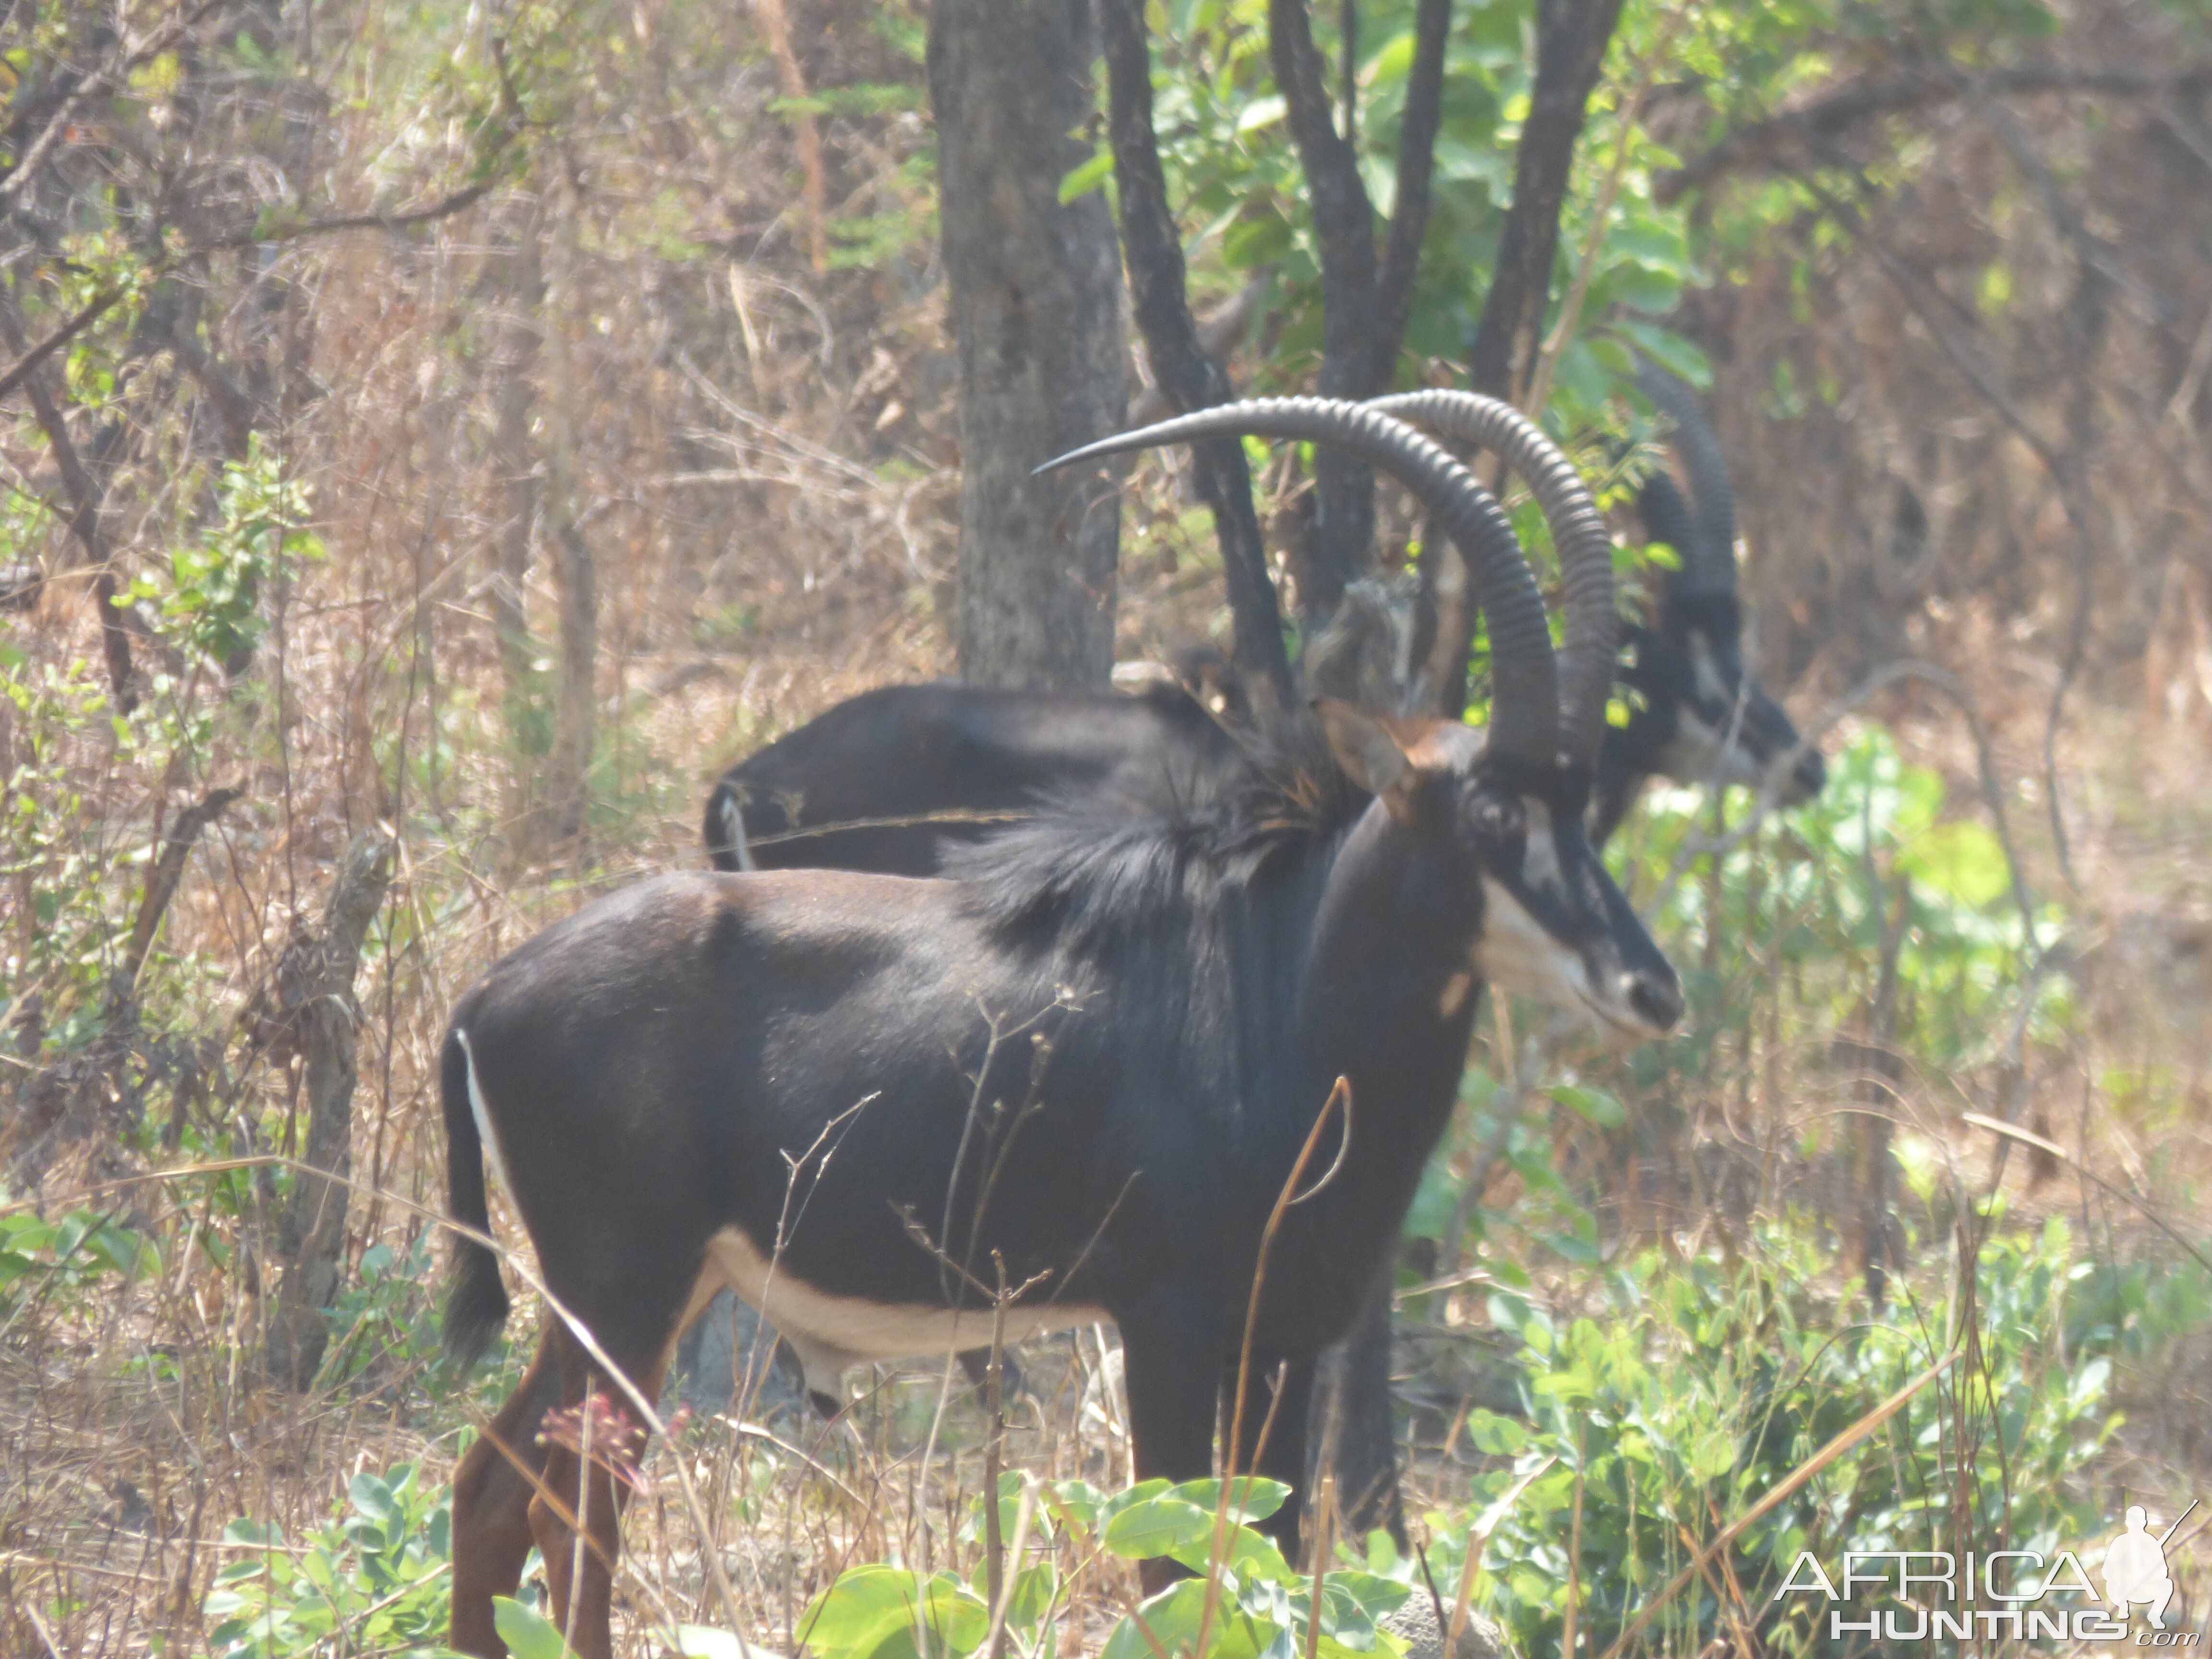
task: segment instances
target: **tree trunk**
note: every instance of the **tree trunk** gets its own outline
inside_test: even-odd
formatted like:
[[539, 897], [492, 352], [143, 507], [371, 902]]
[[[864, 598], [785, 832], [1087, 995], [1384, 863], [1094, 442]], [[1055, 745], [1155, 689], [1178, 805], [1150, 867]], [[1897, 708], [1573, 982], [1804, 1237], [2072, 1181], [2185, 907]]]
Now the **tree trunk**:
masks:
[[[509, 740], [516, 750], [518, 794], [544, 750], [531, 719], [532, 647], [525, 597], [538, 505], [537, 462], [530, 438], [536, 397], [533, 380], [541, 344], [537, 316], [542, 302], [541, 212], [533, 202], [520, 212], [508, 249], [496, 258], [493, 283], [501, 319], [493, 359], [495, 422], [491, 458], [500, 494], [493, 513], [500, 526], [488, 595], [501, 664]], [[529, 803], [517, 799], [508, 818], [515, 822]]]
[[[1160, 394], [1174, 412], [1185, 412], [1228, 401], [1234, 394], [1224, 368], [1207, 351], [1188, 307], [1180, 235], [1168, 202], [1153, 125], [1150, 58], [1142, 0], [1103, 0], [1101, 17], [1109, 79], [1109, 122], [1133, 311]], [[1288, 708], [1294, 692], [1278, 598], [1273, 587], [1242, 441], [1230, 437], [1194, 445], [1192, 461], [1200, 497], [1212, 512], [1232, 619], [1232, 659], [1253, 693], [1267, 687], [1278, 708]]]
[[[1538, 64], [1528, 116], [1516, 155], [1514, 196], [1501, 232], [1498, 258], [1471, 354], [1469, 376], [1474, 390], [1518, 404], [1527, 392], [1542, 335], [1565, 199], [1571, 178], [1575, 148], [1621, 10], [1622, 0], [1538, 0]], [[1454, 548], [1433, 534], [1428, 540], [1442, 556], [1425, 562], [1422, 573], [1429, 672], [1441, 714], [1455, 719], [1466, 707], [1468, 658], [1476, 622], [1476, 597]]]
[[1527, 388], [1539, 346], [1558, 245], [1559, 219], [1571, 175], [1575, 148], [1620, 13], [1623, 0], [1538, 0], [1538, 68], [1516, 158], [1513, 199], [1501, 233], [1498, 259], [1473, 348], [1469, 377], [1476, 391], [1517, 402]]
[[932, 9], [927, 60], [939, 134], [943, 246], [960, 368], [963, 470], [956, 627], [959, 672], [970, 682], [1019, 686], [1105, 686], [1112, 670], [1119, 511], [1117, 480], [1098, 468], [1031, 477], [1037, 464], [1119, 428], [1126, 404], [1120, 264], [1110, 215], [1102, 191], [1060, 204], [1060, 181], [1090, 153], [1075, 134], [1094, 108], [1088, 69], [1098, 52], [1096, 23], [1087, 0], [940, 0]]
[[[65, 414], [48, 388], [46, 377], [49, 365], [41, 364], [25, 377], [21, 386], [49, 445], [71, 508], [67, 526], [94, 573], [92, 589], [112, 698], [120, 713], [131, 714], [138, 702], [138, 686], [130, 639], [130, 615], [123, 605], [103, 522], [104, 489], [81, 460], [68, 429]], [[27, 350], [29, 343], [11, 302], [0, 301], [0, 334], [19, 355]]]
[[[1351, 99], [1356, 83], [1347, 76], [1340, 132], [1326, 86], [1327, 68], [1312, 35], [1308, 0], [1269, 0], [1270, 60], [1306, 181], [1322, 268], [1324, 340], [1316, 390], [1321, 395], [1363, 400], [1389, 389], [1410, 313], [1413, 283], [1427, 219], [1451, 0], [1419, 0], [1396, 162], [1398, 198], [1384, 248], [1378, 257], [1375, 213], [1360, 171]], [[1374, 530], [1373, 476], [1365, 463], [1325, 446], [1315, 459], [1315, 488], [1304, 503], [1304, 522], [1294, 556], [1299, 607], [1309, 635], [1334, 611], [1346, 586], [1368, 569]], [[1348, 38], [1356, 28], [1356, 11], [1347, 5], [1343, 18]], [[1356, 56], [1355, 43], [1346, 38], [1347, 61]]]
[[309, 1387], [320, 1366], [329, 1334], [322, 1313], [335, 1299], [341, 1272], [348, 1208], [352, 1098], [356, 1082], [353, 984], [364, 939], [389, 887], [395, 843], [380, 828], [355, 837], [341, 862], [319, 928], [301, 932], [288, 948], [270, 981], [278, 1006], [261, 1009], [258, 1032], [275, 1054], [298, 1053], [304, 1063], [308, 1122], [301, 1161], [338, 1180], [300, 1171], [278, 1228], [278, 1248], [285, 1269], [267, 1336], [266, 1364], [272, 1379], [297, 1390]]
[[540, 846], [572, 842], [584, 835], [588, 817], [588, 768], [593, 744], [598, 605], [594, 562], [579, 517], [575, 440], [571, 421], [576, 394], [568, 326], [581, 307], [576, 222], [580, 205], [574, 179], [557, 177], [550, 204], [552, 215], [542, 331], [547, 383], [544, 412], [547, 483], [543, 511], [558, 600], [558, 661], [552, 737], [538, 816]]

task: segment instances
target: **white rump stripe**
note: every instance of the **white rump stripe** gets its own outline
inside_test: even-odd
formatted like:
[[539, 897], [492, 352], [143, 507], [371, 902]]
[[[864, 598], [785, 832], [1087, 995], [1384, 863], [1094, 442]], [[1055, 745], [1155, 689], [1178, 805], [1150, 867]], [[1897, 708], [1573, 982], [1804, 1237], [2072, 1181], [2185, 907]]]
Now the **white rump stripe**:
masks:
[[463, 1048], [466, 1064], [467, 1090], [471, 1110], [487, 1163], [501, 1184], [513, 1192], [478, 1079], [472, 1050], [466, 1032], [457, 1026], [453, 1034]]

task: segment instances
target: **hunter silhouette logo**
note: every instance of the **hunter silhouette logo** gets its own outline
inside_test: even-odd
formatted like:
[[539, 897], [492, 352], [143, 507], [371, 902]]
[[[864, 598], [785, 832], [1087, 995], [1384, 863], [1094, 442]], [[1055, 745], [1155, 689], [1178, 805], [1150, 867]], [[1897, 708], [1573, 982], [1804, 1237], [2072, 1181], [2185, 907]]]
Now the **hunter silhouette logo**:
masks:
[[2146, 1510], [2141, 1505], [2130, 1506], [2125, 1513], [2125, 1529], [2109, 1547], [2104, 1567], [2107, 1598], [2119, 1620], [2129, 1619], [2132, 1603], [2150, 1603], [2150, 1622], [2155, 1630], [2166, 1631], [2165, 1613], [2175, 1590], [2165, 1559], [2164, 1547], [2198, 1504], [2193, 1500], [2188, 1510], [2162, 1533], [2154, 1536], [2148, 1531]]

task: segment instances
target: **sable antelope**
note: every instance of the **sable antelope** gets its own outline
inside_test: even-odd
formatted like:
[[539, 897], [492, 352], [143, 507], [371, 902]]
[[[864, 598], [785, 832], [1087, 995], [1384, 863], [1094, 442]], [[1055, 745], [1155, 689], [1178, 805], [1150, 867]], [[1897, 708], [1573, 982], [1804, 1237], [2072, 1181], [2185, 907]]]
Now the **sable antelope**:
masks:
[[[1241, 766], [1238, 747], [1196, 702], [1170, 686], [1138, 698], [1090, 693], [1024, 693], [943, 684], [883, 688], [849, 700], [728, 769], [708, 798], [705, 839], [717, 868], [738, 869], [741, 846], [763, 867], [817, 866], [931, 874], [951, 848], [994, 834], [1014, 819], [1103, 783], [1111, 793], [1146, 776], [1202, 785]], [[1637, 693], [1627, 727], [1606, 726], [1595, 771], [1592, 837], [1601, 847], [1651, 775], [1687, 782], [1760, 781], [1799, 742], [1787, 718], [1742, 668], [1734, 604], [1733, 501], [1715, 439], [1686, 386], [1647, 368], [1647, 389], [1676, 422], [1674, 434], [1706, 519], [1693, 519], [1670, 476], [1656, 475], [1639, 498], [1649, 533], [1675, 546], [1686, 562], [1656, 629], [1631, 625], [1624, 678]], [[1469, 392], [1426, 392], [1376, 398], [1368, 406], [1496, 454], [1532, 489], [1568, 562], [1583, 571], [1606, 568], [1613, 538], [1595, 501], [1565, 453], [1510, 404]], [[1361, 1520], [1399, 1522], [1390, 1481], [1387, 1283], [1363, 1321], [1360, 1346], [1351, 1357], [1343, 1431], [1348, 1504]], [[1790, 773], [1791, 801], [1817, 792], [1824, 773], [1818, 752], [1807, 750]]]
[[1166, 777], [1197, 784], [1232, 770], [1238, 757], [1231, 735], [1193, 693], [1182, 684], [1153, 685], [1134, 695], [1018, 690], [943, 683], [877, 688], [845, 701], [729, 769], [708, 795], [703, 829], [710, 860], [720, 870], [821, 867], [920, 876], [937, 873], [948, 847], [988, 835], [1033, 813], [1042, 801], [1093, 789], [1123, 795]]
[[[1278, 1412], [1262, 1452], [1265, 1401], [1246, 1401], [1234, 1462], [1301, 1485], [1314, 1357], [1344, 1332], [1394, 1244], [1421, 1169], [1449, 1115], [1482, 984], [1501, 985], [1587, 1014], [1626, 1039], [1657, 1034], [1680, 1017], [1679, 983], [1593, 853], [1581, 823], [1613, 657], [1610, 570], [1571, 574], [1565, 648], [1555, 662], [1540, 595], [1502, 512], [1466, 471], [1409, 428], [1352, 404], [1289, 398], [1224, 406], [1092, 446], [1059, 465], [1195, 436], [1249, 434], [1338, 444], [1412, 486], [1462, 550], [1491, 618], [1494, 696], [1491, 727], [1379, 720], [1333, 703], [1283, 732], [1247, 787], [1190, 800], [1078, 804], [1005, 832], [946, 881], [820, 871], [665, 875], [596, 902], [496, 963], [457, 1006], [442, 1056], [450, 1210], [466, 1226], [486, 1228], [485, 1162], [500, 1171], [535, 1245], [545, 1284], [617, 1367], [650, 1394], [687, 1315], [726, 1283], [772, 1317], [821, 1385], [849, 1362], [975, 1346], [1002, 1316], [1011, 1335], [1109, 1316], [1121, 1328], [1138, 1473], [1192, 1479], [1211, 1468], [1217, 1405], [1245, 1335], [1263, 1225], [1337, 1087], [1350, 1109], [1321, 1132], [1322, 1181], [1273, 1237], [1250, 1338], [1254, 1379], [1276, 1379]], [[583, 1400], [601, 1362], [551, 1321], [529, 1372], [455, 1474], [453, 1645], [497, 1655], [490, 1598], [512, 1591], [533, 1541], [586, 1659], [605, 1656], [619, 1496], [572, 1448], [532, 1443], [544, 1407]], [[495, 1255], [468, 1238], [457, 1244], [446, 1337], [461, 1356], [480, 1350], [507, 1311]], [[580, 1493], [589, 1550], [515, 1467], [541, 1470], [546, 1493]], [[975, 1279], [1019, 1291], [1001, 1316], [975, 1290]], [[1271, 1524], [1295, 1540], [1296, 1499]]]
[[1785, 805], [1801, 804], [1825, 787], [1825, 764], [1818, 750], [1803, 744], [1787, 714], [1742, 665], [1733, 495], [1717, 439], [1687, 384], [1648, 362], [1639, 365], [1638, 381], [1649, 400], [1674, 422], [1673, 443], [1683, 462], [1695, 503], [1686, 502], [1669, 473], [1656, 471], [1640, 489], [1638, 506], [1648, 534], [1673, 546], [1681, 562], [1665, 585], [1655, 625], [1630, 624], [1625, 630], [1620, 681], [1631, 693], [1628, 724], [1609, 730], [1593, 793], [1591, 833], [1601, 846], [1609, 838], [1647, 781], [1656, 775], [1689, 783], [1762, 786], [1779, 765], [1788, 766], [1778, 796]]

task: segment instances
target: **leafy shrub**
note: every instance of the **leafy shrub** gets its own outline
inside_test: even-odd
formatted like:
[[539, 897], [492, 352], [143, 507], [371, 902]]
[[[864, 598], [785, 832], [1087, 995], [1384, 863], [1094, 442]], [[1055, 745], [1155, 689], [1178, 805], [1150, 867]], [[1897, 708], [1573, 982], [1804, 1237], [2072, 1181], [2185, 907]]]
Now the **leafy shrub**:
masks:
[[300, 1549], [289, 1548], [275, 1528], [248, 1520], [234, 1521], [224, 1531], [226, 1543], [260, 1547], [262, 1551], [219, 1571], [203, 1610], [214, 1625], [208, 1639], [215, 1659], [296, 1659], [308, 1655], [404, 1650], [434, 1656], [447, 1653], [442, 1643], [449, 1615], [450, 1506], [448, 1495], [421, 1491], [413, 1466], [399, 1465], [380, 1477], [364, 1473], [353, 1479], [345, 1512]]
[[[1153, 1653], [1194, 1654], [1204, 1629], [1207, 1659], [1254, 1659], [1261, 1653], [1311, 1652], [1333, 1659], [1365, 1653], [1397, 1655], [1401, 1646], [1376, 1623], [1406, 1598], [1407, 1584], [1371, 1572], [1342, 1569], [1324, 1574], [1316, 1628], [1313, 1580], [1291, 1570], [1273, 1543], [1249, 1525], [1274, 1513], [1289, 1491], [1279, 1483], [1257, 1478], [1236, 1483], [1225, 1540], [1216, 1563], [1215, 1533], [1221, 1482], [1149, 1480], [1109, 1497], [1079, 1480], [1042, 1486], [1028, 1534], [1032, 1545], [1006, 1595], [1009, 1651], [1022, 1655], [1051, 1655], [1066, 1587], [1048, 1547], [1062, 1540], [1086, 1555], [1100, 1550], [1129, 1560], [1169, 1556], [1198, 1573], [1147, 1599], [1110, 1633], [1099, 1659], [1151, 1659]], [[981, 1565], [969, 1579], [879, 1564], [848, 1569], [810, 1606], [799, 1631], [814, 1659], [918, 1659], [922, 1631], [929, 1654], [962, 1659], [983, 1649], [992, 1618]], [[1012, 1544], [1019, 1531], [1021, 1476], [1003, 1477], [1000, 1498], [1002, 1534]], [[1209, 1595], [1216, 1602], [1210, 1626], [1206, 1622]]]
[[[1898, 951], [1899, 1041], [1939, 1066], [1982, 1062], [2012, 1026], [2019, 998], [2033, 994], [2029, 1035], [2053, 1036], [2074, 1018], [2065, 977], [2046, 975], [2029, 993], [2024, 983], [2033, 954], [2000, 840], [1978, 817], [1950, 815], [1941, 776], [1903, 760], [1887, 731], [1869, 724], [1831, 762], [1828, 785], [1816, 799], [1773, 817], [1720, 860], [1711, 881], [1673, 879], [1704, 804], [1703, 793], [1682, 788], [1651, 791], [1628, 876], [1641, 906], [1656, 890], [1666, 902], [1647, 919], [1656, 936], [1672, 941], [1697, 1012], [1692, 1024], [1707, 1043], [1717, 1031], [1742, 1029], [1782, 964], [1803, 1012], [1842, 1025], [1864, 1006], [1900, 896], [1908, 908]], [[1757, 948], [1724, 950], [1721, 971], [1741, 981], [1714, 983], [1686, 941], [1714, 939]], [[2063, 912], [2046, 907], [2037, 917], [2039, 943], [2047, 943], [2064, 923]], [[1666, 1063], [1656, 1051], [1638, 1061], [1640, 1072]]]
[[342, 1286], [327, 1314], [331, 1335], [318, 1380], [326, 1385], [386, 1376], [394, 1367], [426, 1366], [435, 1361], [441, 1347], [436, 1310], [434, 1229], [426, 1227], [402, 1254], [383, 1243], [371, 1245], [361, 1257], [357, 1279]]
[[67, 1298], [83, 1293], [113, 1276], [131, 1284], [160, 1270], [160, 1254], [153, 1241], [108, 1215], [80, 1208], [53, 1222], [27, 1212], [0, 1216], [0, 1316], [11, 1316], [27, 1297], [35, 1295]]
[[[1711, 1639], [1729, 1640], [1738, 1595], [1776, 1651], [1829, 1653], [1827, 1632], [1798, 1618], [1765, 1619], [1769, 1601], [1802, 1550], [1826, 1562], [1854, 1550], [2009, 1548], [2054, 1551], [2110, 1528], [2081, 1473], [2119, 1423], [2106, 1402], [2116, 1326], [2071, 1324], [2069, 1305], [2100, 1271], [2075, 1260], [2069, 1230], [2054, 1221], [2036, 1238], [1996, 1238], [1982, 1249], [1966, 1306], [1907, 1308], [1898, 1323], [1834, 1328], [1803, 1288], [1822, 1265], [1809, 1247], [1777, 1229], [1761, 1237], [1758, 1260], [1733, 1271], [1705, 1258], [1662, 1271], [1656, 1254], [1605, 1275], [1607, 1315], [1559, 1325], [1531, 1298], [1501, 1291], [1490, 1302], [1494, 1322], [1517, 1334], [1525, 1375], [1526, 1421], [1477, 1410], [1467, 1423], [1470, 1439], [1502, 1462], [1478, 1480], [1474, 1512], [1551, 1459], [1490, 1535], [1477, 1592], [1528, 1652], [1559, 1651], [1571, 1576], [1578, 1584], [1578, 1620], [1593, 1652], [1603, 1652], [1642, 1607], [1714, 1536], [1832, 1440], [1928, 1369], [1946, 1350], [1954, 1320], [1976, 1338], [1945, 1376], [1740, 1537], [1656, 1620], [1644, 1638], [1654, 1651], [1697, 1652]], [[1459, 1571], [1470, 1526], [1468, 1517], [1434, 1516], [1439, 1566]], [[1580, 1551], [1573, 1552], [1577, 1472], [1581, 1474]]]

